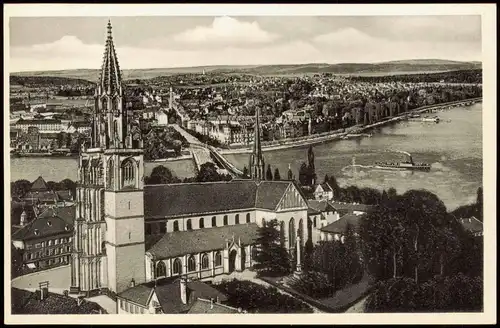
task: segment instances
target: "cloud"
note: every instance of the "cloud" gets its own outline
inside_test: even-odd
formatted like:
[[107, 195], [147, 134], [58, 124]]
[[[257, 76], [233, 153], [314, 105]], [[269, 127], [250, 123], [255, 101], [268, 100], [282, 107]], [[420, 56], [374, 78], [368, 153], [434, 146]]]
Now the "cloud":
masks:
[[436, 42], [428, 40], [390, 39], [373, 36], [354, 28], [349, 27], [340, 29], [329, 33], [318, 35], [312, 39], [313, 44], [319, 49], [324, 52], [331, 52], [333, 62], [363, 62], [367, 63], [372, 62], [378, 62], [395, 60], [416, 59], [443, 59], [463, 61], [474, 60], [481, 60], [481, 47], [473, 42], [457, 41], [450, 40], [449, 42]]
[[[263, 48], [254, 49], [236, 46], [228, 46], [216, 48], [196, 49], [170, 49], [135, 47], [115, 45], [121, 69], [181, 67], [205, 65], [236, 65], [269, 64], [289, 64], [318, 61], [324, 61], [323, 54], [309, 43], [301, 41], [293, 41], [284, 43], [272, 44]], [[85, 44], [77, 38], [72, 36], [66, 36], [54, 42], [30, 46], [18, 47], [10, 47], [9, 72], [24, 71], [56, 70], [85, 68], [90, 69], [100, 68], [105, 44]]]
[[[293, 37], [279, 39], [278, 34], [268, 33], [261, 29], [257, 23], [242, 21], [227, 17], [216, 18], [209, 27], [197, 27], [162, 39], [153, 37], [139, 45], [122, 45], [119, 41], [115, 44], [121, 69], [156, 68], [214, 65], [251, 65], [317, 63], [363, 63], [410, 59], [481, 60], [481, 46], [474, 41], [452, 40], [445, 42], [435, 42], [431, 40], [390, 39], [353, 27], [345, 27], [301, 40]], [[9, 72], [90, 68], [100, 68], [105, 42], [84, 43], [76, 36], [66, 35], [55, 41], [40, 44], [10, 47]], [[143, 46], [148, 42], [155, 45], [151, 47]]]
[[248, 22], [240, 21], [234, 18], [225, 16], [215, 18], [210, 26], [198, 26], [180, 33], [173, 37], [173, 41], [183, 44], [207, 45], [244, 45], [267, 44], [276, 40], [278, 35], [264, 31], [256, 21]]

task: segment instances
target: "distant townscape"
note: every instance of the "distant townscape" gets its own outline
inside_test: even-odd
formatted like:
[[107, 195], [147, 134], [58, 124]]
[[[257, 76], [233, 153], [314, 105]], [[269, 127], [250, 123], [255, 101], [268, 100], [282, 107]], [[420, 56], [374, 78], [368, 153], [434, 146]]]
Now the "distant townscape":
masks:
[[[377, 64], [299, 65], [240, 67], [205, 67], [157, 72], [157, 76], [141, 78], [137, 72], [121, 71], [109, 21], [102, 68], [96, 76], [95, 72], [16, 74], [10, 76], [10, 157], [74, 156], [78, 164], [77, 180], [50, 181], [42, 174], [34, 181], [23, 180], [11, 181], [11, 293], [13, 314], [117, 314], [292, 313], [397, 312], [483, 312], [483, 189], [479, 186], [470, 203], [448, 211], [442, 200], [431, 191], [421, 189], [402, 192], [339, 184], [334, 173], [319, 177], [314, 144], [334, 140], [371, 138], [374, 128], [402, 121], [439, 124], [440, 118], [429, 113], [482, 102], [482, 72], [480, 63], [465, 63], [434, 60]], [[305, 146], [299, 170], [281, 171], [269, 164], [263, 151], [298, 146]], [[373, 163], [372, 169], [426, 174], [434, 168], [428, 163], [415, 163], [411, 154], [400, 150], [407, 158], [399, 162]], [[196, 175], [181, 179], [161, 162], [192, 158]], [[231, 163], [226, 154], [249, 153], [249, 162], [241, 167]], [[145, 163], [155, 163], [150, 175], [145, 173]], [[353, 175], [357, 167], [353, 159]]]

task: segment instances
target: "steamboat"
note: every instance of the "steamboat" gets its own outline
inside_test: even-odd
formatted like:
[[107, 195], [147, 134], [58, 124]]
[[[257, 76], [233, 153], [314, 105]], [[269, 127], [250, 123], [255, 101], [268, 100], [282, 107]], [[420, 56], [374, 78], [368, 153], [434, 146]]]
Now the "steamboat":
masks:
[[396, 152], [407, 154], [408, 160], [400, 162], [375, 162], [374, 168], [378, 169], [389, 170], [407, 170], [426, 171], [430, 171], [431, 167], [429, 164], [423, 163], [415, 163], [410, 153], [401, 151]]

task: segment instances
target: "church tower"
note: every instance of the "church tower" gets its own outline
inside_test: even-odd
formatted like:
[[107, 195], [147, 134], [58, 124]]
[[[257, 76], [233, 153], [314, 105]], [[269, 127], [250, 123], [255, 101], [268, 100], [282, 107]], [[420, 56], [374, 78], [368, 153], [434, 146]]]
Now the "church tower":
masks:
[[144, 209], [143, 200], [143, 148], [141, 136], [133, 136], [124, 105], [124, 99], [121, 81], [121, 75], [112, 37], [112, 25], [108, 22], [106, 43], [101, 71], [95, 94], [95, 107], [90, 146], [82, 146], [79, 160], [75, 226], [74, 247], [71, 265], [71, 292], [82, 292], [89, 294], [99, 289], [106, 289], [118, 293], [128, 288], [132, 278], [137, 284], [145, 281]]
[[252, 179], [257, 180], [264, 180], [265, 176], [265, 165], [263, 156], [261, 148], [261, 142], [260, 138], [261, 134], [260, 123], [260, 109], [257, 105], [256, 110], [256, 115], [254, 133], [254, 140], [253, 151], [250, 158], [250, 175]]

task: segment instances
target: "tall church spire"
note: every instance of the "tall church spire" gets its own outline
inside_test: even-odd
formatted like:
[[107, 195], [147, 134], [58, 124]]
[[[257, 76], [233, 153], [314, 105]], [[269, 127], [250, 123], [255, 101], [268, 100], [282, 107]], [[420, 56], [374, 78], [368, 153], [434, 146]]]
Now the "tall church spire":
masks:
[[93, 125], [92, 144], [92, 148], [138, 148], [142, 147], [140, 138], [132, 136], [132, 132], [129, 123], [130, 123], [123, 105], [125, 102], [122, 87], [122, 82], [120, 69], [112, 35], [112, 29], [111, 22], [108, 20], [107, 29], [107, 36], [100, 75], [95, 94], [95, 112]]
[[265, 176], [264, 173], [265, 165], [261, 147], [261, 142], [260, 137], [261, 133], [260, 124], [260, 109], [257, 105], [256, 109], [256, 113], [254, 133], [255, 134], [254, 139], [253, 151], [250, 160], [250, 174], [252, 179], [257, 180], [263, 180]]
[[103, 94], [114, 95], [118, 94], [120, 97], [122, 92], [121, 87], [121, 74], [112, 36], [112, 26], [110, 21], [108, 19], [107, 30], [107, 36], [103, 58], [103, 63], [101, 68], [100, 81], [100, 85]]

